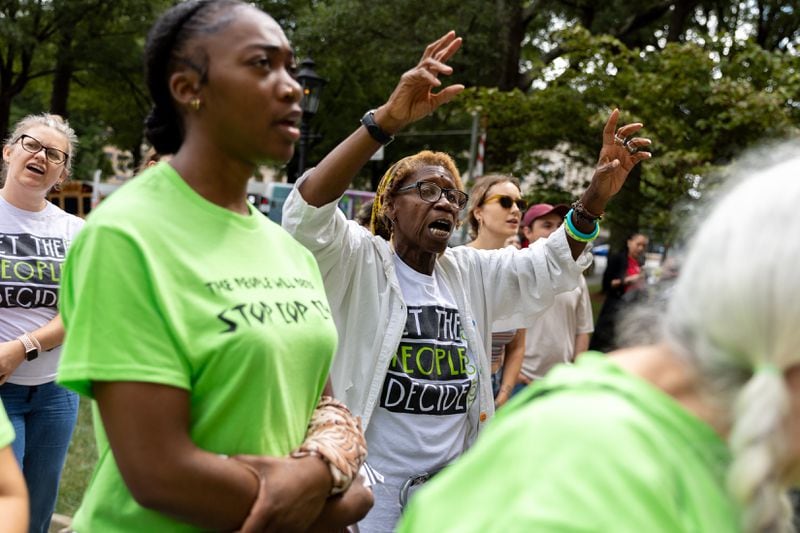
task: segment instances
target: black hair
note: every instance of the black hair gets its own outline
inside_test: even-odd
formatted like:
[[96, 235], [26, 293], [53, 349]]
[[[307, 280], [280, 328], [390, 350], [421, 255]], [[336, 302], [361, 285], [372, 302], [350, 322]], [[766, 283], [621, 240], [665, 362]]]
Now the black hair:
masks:
[[152, 108], [145, 121], [145, 136], [159, 154], [172, 154], [177, 152], [183, 142], [184, 134], [183, 122], [172, 98], [168, 83], [169, 78], [179, 64], [188, 65], [200, 74], [202, 83], [207, 82], [208, 66], [208, 58], [203, 51], [193, 51], [193, 58], [187, 52], [187, 43], [198, 35], [214, 33], [229, 23], [233, 18], [224, 16], [221, 20], [217, 15], [224, 9], [237, 6], [248, 5], [240, 0], [190, 0], [177, 4], [162, 14], [149, 31], [145, 48], [145, 80], [153, 102]]

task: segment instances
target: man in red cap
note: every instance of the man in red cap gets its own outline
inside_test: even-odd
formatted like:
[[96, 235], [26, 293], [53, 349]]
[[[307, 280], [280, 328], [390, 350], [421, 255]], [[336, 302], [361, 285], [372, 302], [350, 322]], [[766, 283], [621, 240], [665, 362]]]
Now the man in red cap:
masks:
[[[593, 319], [589, 291], [585, 280], [582, 275], [578, 287], [572, 291], [556, 295], [553, 305], [539, 317], [534, 326], [526, 330], [525, 355], [516, 391], [533, 381], [542, 377], [555, 365], [561, 363], [571, 363], [577, 355], [588, 349], [590, 335], [593, 331]], [[532, 205], [524, 215], [521, 225], [522, 231], [529, 244], [533, 244], [536, 240], [546, 238], [562, 224], [569, 207], [561, 204], [555, 206], [545, 203]]]

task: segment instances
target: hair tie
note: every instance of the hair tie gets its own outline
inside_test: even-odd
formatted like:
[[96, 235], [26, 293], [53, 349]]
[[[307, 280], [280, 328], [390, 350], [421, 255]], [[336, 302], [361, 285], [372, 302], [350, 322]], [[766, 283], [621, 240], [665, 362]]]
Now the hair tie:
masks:
[[767, 373], [782, 376], [784, 372], [773, 363], [769, 362], [762, 362], [757, 364], [754, 370], [754, 375]]

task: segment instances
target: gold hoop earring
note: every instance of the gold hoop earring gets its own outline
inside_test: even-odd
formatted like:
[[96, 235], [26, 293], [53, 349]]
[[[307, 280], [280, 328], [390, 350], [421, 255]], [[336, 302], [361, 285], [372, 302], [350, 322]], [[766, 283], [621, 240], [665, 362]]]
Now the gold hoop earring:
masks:
[[199, 111], [199, 110], [201, 106], [201, 102], [199, 98], [195, 97], [190, 102], [190, 107], [195, 111]]

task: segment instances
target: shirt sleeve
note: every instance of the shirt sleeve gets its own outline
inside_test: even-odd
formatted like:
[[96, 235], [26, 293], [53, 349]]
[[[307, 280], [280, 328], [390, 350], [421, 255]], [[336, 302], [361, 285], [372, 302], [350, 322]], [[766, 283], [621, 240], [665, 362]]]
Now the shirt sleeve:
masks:
[[382, 239], [373, 235], [365, 228], [353, 221], [348, 221], [338, 206], [339, 199], [317, 208], [307, 203], [298, 188], [313, 171], [313, 168], [299, 179], [296, 185], [287, 198], [283, 206], [282, 225], [294, 238], [313, 253], [320, 268], [331, 305], [338, 307], [342, 302], [351, 282], [358, 273], [370, 268], [371, 264], [381, 260], [375, 250], [373, 239]]
[[0, 402], [0, 449], [1, 449], [11, 444], [15, 438], [15, 432], [1, 401]]
[[547, 239], [541, 239], [521, 251], [511, 247], [498, 250], [478, 250], [464, 246], [453, 249], [460, 265], [470, 269], [469, 278], [477, 281], [486, 298], [485, 303], [493, 322], [492, 329], [496, 331], [530, 327], [538, 314], [550, 307], [556, 294], [574, 289], [577, 285], [582, 272], [591, 262], [592, 255], [586, 250], [574, 260], [562, 226]]
[[594, 332], [594, 325], [591, 301], [591, 296], [585, 278], [581, 276], [579, 287], [580, 290], [576, 313], [576, 334], [589, 333]]
[[175, 333], [162, 305], [164, 294], [149, 269], [146, 255], [139, 244], [129, 235], [115, 228], [88, 224], [79, 234], [68, 253], [61, 290], [60, 309], [67, 333], [57, 378], [60, 384], [92, 398], [91, 381], [135, 381], [156, 383], [186, 389], [190, 388], [190, 371], [188, 361], [178, 349]]

